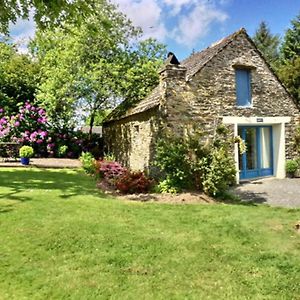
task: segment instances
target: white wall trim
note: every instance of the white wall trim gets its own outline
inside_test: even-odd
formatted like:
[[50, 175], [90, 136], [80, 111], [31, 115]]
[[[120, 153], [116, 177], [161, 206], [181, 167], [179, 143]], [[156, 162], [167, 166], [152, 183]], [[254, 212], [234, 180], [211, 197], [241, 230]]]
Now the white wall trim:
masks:
[[[258, 116], [252, 117], [238, 117], [228, 116], [224, 116], [223, 119], [223, 123], [228, 124], [234, 124], [245, 125], [249, 124], [262, 125], [260, 126], [274, 124], [288, 123], [291, 121], [291, 117], [285, 117], [287, 116], [281, 117], [262, 117]], [[259, 123], [258, 119], [263, 120], [262, 122], [260, 121]]]

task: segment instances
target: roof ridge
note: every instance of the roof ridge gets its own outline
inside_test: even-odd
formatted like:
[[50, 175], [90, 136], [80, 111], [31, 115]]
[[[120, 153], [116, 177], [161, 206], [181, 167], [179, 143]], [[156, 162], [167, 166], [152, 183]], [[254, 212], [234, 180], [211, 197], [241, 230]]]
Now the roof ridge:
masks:
[[247, 33], [245, 28], [243, 27], [241, 27], [241, 28], [233, 33], [214, 42], [204, 49], [201, 50], [193, 53], [189, 56], [182, 61], [184, 61], [188, 59], [192, 56], [199, 54], [207, 50], [208, 49], [212, 48], [217, 45], [218, 45], [222, 42], [230, 38], [231, 37], [235, 37], [239, 34], [243, 32], [243, 33]]
[[[206, 48], [198, 52], [194, 53], [182, 61], [182, 65], [187, 65], [187, 68], [191, 70], [187, 74], [187, 80], [189, 79], [199, 71], [212, 59], [230, 43], [240, 34], [243, 33], [247, 35], [246, 29], [243, 27], [231, 34], [215, 42]], [[194, 64], [190, 63], [193, 59], [193, 58], [197, 60]], [[189, 64], [193, 65], [195, 66], [189, 66]], [[201, 58], [202, 55], [202, 60]]]
[[[186, 67], [187, 71], [187, 75], [186, 76], [187, 80], [197, 73], [199, 71], [212, 59], [221, 51], [240, 34], [243, 33], [248, 37], [247, 31], [243, 27], [238, 30], [230, 35], [216, 42], [205, 49], [201, 51], [194, 53], [180, 63], [179, 66]], [[126, 99], [121, 103], [105, 118], [104, 123], [124, 118], [129, 116], [154, 107], [160, 104], [159, 95], [157, 95], [160, 86], [158, 83], [153, 89], [146, 97], [138, 101], [133, 101], [130, 99]], [[176, 56], [171, 52], [167, 60], [170, 63], [174, 55], [176, 59]], [[173, 62], [177, 62], [174, 59]]]

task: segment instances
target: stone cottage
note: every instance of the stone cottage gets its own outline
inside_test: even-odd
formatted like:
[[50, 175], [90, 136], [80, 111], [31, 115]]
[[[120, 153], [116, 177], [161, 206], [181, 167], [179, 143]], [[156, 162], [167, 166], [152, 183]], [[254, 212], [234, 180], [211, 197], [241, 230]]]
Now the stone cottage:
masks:
[[135, 170], [149, 169], [155, 155], [155, 143], [163, 126], [167, 126], [171, 130], [180, 134], [181, 130], [190, 126], [197, 126], [212, 135], [217, 125], [221, 122], [229, 128], [234, 136], [240, 135], [247, 143], [247, 152], [240, 156], [237, 143], [233, 149], [237, 172], [237, 180], [266, 176], [285, 177], [285, 159], [294, 157], [293, 142], [294, 128], [299, 125], [300, 115], [297, 105], [274, 73], [244, 29], [241, 29], [233, 34], [217, 42], [201, 52], [192, 54], [190, 57], [179, 63], [175, 56], [171, 54], [160, 72], [160, 83], [147, 97], [138, 103], [131, 105], [124, 102], [109, 115], [104, 124], [103, 130], [105, 143], [108, 151], [114, 154], [118, 161]]

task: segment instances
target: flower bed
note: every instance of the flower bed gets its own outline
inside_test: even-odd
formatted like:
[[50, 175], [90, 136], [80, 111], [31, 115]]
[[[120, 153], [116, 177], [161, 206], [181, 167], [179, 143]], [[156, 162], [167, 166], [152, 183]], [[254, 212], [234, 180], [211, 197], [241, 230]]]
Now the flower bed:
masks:
[[113, 160], [105, 158], [98, 160], [94, 159], [90, 153], [82, 153], [80, 159], [84, 170], [89, 174], [96, 177], [98, 180], [98, 187], [103, 190], [110, 191], [118, 191], [123, 194], [142, 193], [147, 193], [151, 189], [153, 182], [144, 172], [134, 172], [124, 167], [119, 163]]

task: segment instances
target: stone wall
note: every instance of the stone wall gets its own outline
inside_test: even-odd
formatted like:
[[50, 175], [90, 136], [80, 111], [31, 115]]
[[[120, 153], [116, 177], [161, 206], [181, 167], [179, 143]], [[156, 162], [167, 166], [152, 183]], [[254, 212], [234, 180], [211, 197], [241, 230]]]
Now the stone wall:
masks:
[[105, 124], [103, 129], [104, 133], [105, 152], [108, 153], [114, 154], [117, 160], [125, 166], [129, 167], [133, 170], [149, 170], [150, 162], [152, 161], [155, 137], [157, 133], [157, 121], [158, 123], [157, 115], [158, 111], [157, 108], [116, 121], [113, 121]]
[[[106, 123], [103, 128], [106, 150], [115, 155], [118, 161], [135, 170], [143, 170], [148, 169], [154, 156], [155, 143], [164, 128], [168, 128], [173, 134], [183, 135], [187, 129], [191, 131], [195, 127], [207, 133], [206, 137], [212, 138], [218, 125], [222, 123], [223, 117], [233, 116], [238, 117], [291, 117], [291, 122], [286, 125], [286, 149], [287, 159], [296, 155], [293, 151], [293, 140], [294, 130], [300, 119], [299, 110], [284, 88], [278, 81], [254, 46], [248, 39], [245, 33], [240, 33], [222, 50], [218, 54], [202, 67], [200, 71], [186, 81], [185, 75], [186, 71], [184, 67], [176, 65], [167, 65], [161, 72], [160, 90], [161, 94], [159, 106], [123, 119]], [[235, 68], [236, 66], [251, 68], [252, 106], [245, 108], [236, 107]], [[233, 136], [234, 125], [228, 125]]]
[[[185, 84], [181, 83], [173, 86], [171, 90], [166, 92], [167, 97], [164, 108], [165, 114], [165, 121], [174, 131], [181, 132], [183, 127], [190, 127], [196, 125], [203, 129], [212, 137], [217, 126], [221, 122], [224, 116], [254, 117], [263, 117], [290, 116], [292, 119], [290, 123], [286, 125], [286, 152], [288, 158], [294, 156], [293, 149], [293, 138], [295, 125], [299, 123], [299, 110], [284, 88], [278, 81], [276, 77], [269, 69], [267, 65], [260, 55], [255, 50], [251, 42], [247, 39], [245, 34], [242, 33], [235, 39], [204, 66], [201, 71], [197, 73]], [[235, 66], [241, 66], [251, 68], [252, 103], [251, 107], [243, 108], [237, 107], [236, 102], [235, 75]], [[233, 132], [233, 126], [231, 128]]]

